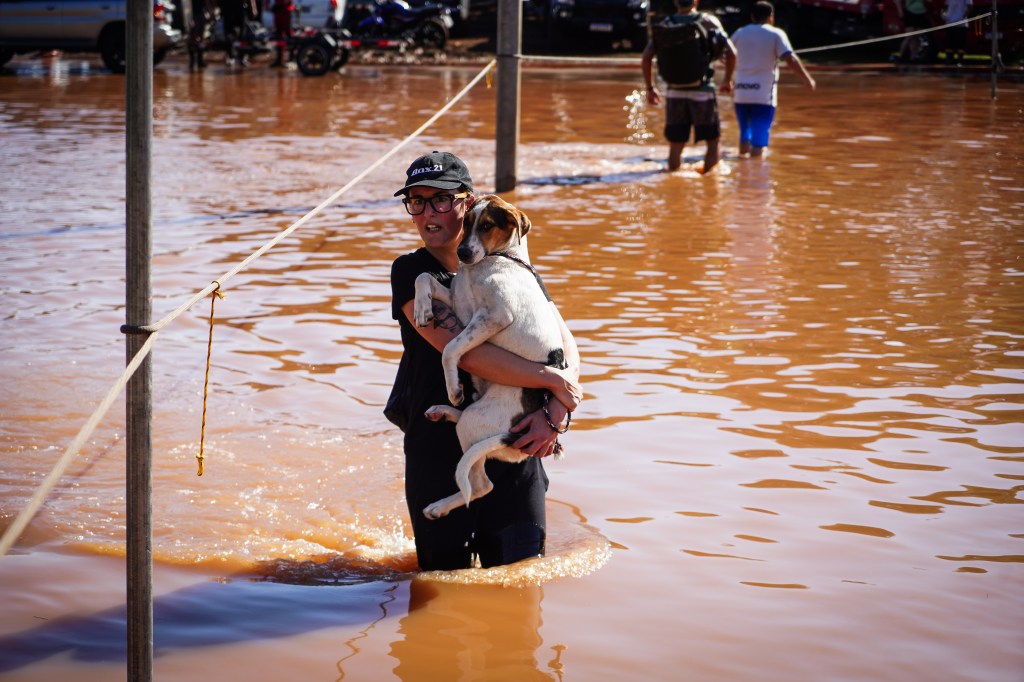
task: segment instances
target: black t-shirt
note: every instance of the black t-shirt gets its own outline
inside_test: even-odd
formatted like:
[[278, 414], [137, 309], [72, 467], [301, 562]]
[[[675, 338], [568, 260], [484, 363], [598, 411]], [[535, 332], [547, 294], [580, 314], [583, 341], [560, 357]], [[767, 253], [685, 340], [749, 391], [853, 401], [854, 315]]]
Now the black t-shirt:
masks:
[[[441, 353], [422, 337], [405, 316], [402, 307], [415, 297], [415, 280], [421, 273], [428, 272], [444, 286], [450, 285], [454, 275], [446, 270], [437, 259], [423, 247], [416, 251], [399, 257], [393, 262], [391, 275], [392, 293], [392, 317], [399, 322], [403, 349], [403, 362], [411, 386], [413, 399], [409, 404], [411, 411], [410, 420], [421, 419], [424, 411], [431, 406], [437, 404], [448, 405], [448, 399], [441, 361]], [[467, 389], [471, 384], [469, 375], [460, 371], [460, 378]], [[466, 390], [467, 399], [472, 391]]]

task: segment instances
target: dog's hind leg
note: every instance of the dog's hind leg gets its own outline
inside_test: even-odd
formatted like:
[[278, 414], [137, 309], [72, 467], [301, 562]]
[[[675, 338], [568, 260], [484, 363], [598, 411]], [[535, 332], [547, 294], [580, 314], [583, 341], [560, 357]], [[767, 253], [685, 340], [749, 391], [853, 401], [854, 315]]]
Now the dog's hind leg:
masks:
[[493, 484], [486, 475], [484, 465], [489, 454], [497, 450], [507, 447], [508, 434], [501, 434], [483, 440], [473, 445], [464, 453], [457, 466], [455, 474], [455, 479], [463, 498], [463, 503], [468, 506], [471, 501], [484, 496], [493, 489]]
[[462, 414], [462, 411], [452, 407], [444, 405], [434, 405], [426, 410], [424, 414], [429, 420], [437, 422], [446, 421], [453, 423], [457, 423]]
[[459, 492], [432, 503], [423, 509], [423, 513], [426, 518], [432, 520], [436, 520], [445, 516], [453, 510], [463, 505], [464, 503], [461, 493]]
[[493, 484], [486, 475], [485, 466], [487, 455], [499, 449], [507, 447], [507, 433], [488, 438], [473, 445], [464, 453], [457, 466], [455, 478], [459, 488], [459, 492], [428, 505], [423, 511], [426, 517], [433, 520], [443, 517], [456, 508], [488, 494], [493, 488]]

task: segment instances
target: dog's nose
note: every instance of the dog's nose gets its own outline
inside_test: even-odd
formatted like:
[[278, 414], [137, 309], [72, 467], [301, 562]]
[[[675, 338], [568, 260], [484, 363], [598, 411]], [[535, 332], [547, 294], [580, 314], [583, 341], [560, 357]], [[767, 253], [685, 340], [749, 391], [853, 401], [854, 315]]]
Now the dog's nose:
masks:
[[457, 256], [461, 262], [468, 263], [472, 255], [472, 252], [470, 248], [463, 246], [459, 246], [457, 250]]

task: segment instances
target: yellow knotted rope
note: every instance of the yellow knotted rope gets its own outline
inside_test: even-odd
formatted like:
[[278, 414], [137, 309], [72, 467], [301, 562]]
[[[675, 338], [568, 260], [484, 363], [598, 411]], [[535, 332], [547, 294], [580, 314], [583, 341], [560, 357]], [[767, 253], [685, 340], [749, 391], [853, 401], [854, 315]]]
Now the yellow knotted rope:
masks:
[[203, 402], [199, 451], [196, 457], [198, 464], [197, 476], [202, 476], [204, 471], [204, 453], [206, 420], [208, 399], [208, 391], [211, 362], [215, 303], [218, 298], [223, 299], [224, 295], [220, 290], [221, 285], [219, 281], [215, 280], [212, 282], [217, 286], [211, 293], [211, 306], [209, 322], [209, 334], [203, 394]]

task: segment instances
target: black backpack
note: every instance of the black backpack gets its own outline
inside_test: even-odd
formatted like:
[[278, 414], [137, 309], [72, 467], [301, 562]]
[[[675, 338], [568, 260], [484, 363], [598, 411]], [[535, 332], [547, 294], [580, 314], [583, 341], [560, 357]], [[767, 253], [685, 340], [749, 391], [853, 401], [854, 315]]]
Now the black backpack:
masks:
[[652, 27], [652, 36], [659, 75], [667, 84], [677, 84], [706, 83], [713, 74], [712, 63], [716, 57], [716, 51], [720, 54], [720, 46], [721, 40], [717, 30], [709, 29], [702, 20], [702, 15], [698, 13], [682, 17], [670, 15], [662, 22]]

